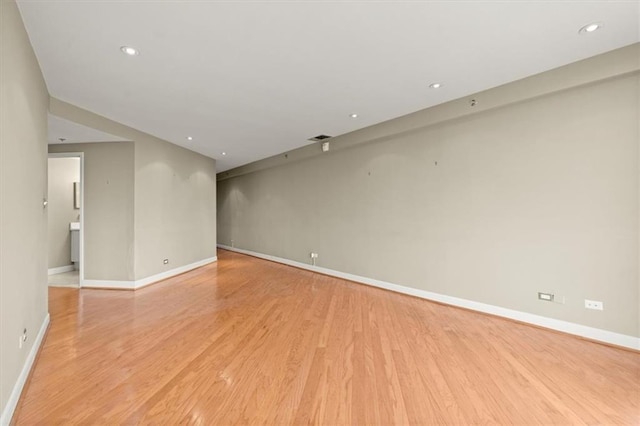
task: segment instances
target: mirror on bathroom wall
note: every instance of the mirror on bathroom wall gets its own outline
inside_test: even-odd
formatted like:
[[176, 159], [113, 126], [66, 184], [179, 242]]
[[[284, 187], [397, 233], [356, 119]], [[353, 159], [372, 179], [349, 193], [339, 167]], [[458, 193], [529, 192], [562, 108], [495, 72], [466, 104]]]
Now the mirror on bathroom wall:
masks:
[[79, 182], [75, 182], [73, 183], [74, 197], [74, 209], [80, 209], [80, 184]]

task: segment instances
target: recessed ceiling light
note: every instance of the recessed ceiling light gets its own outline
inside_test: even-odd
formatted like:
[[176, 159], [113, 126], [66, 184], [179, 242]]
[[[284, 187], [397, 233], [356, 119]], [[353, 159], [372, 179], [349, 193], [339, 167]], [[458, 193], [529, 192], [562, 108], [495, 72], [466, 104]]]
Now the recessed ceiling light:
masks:
[[185, 138], [189, 141], [192, 141], [193, 139], [193, 137], [192, 136], [188, 136]]
[[358, 116], [358, 114], [354, 113], [349, 115], [351, 116], [349, 117], [353, 118], [357, 118]]
[[226, 152], [222, 152], [222, 155], [225, 156], [226, 156]]
[[120, 49], [124, 54], [131, 56], [135, 56], [139, 54], [139, 51], [136, 49], [132, 47], [128, 46], [121, 46]]
[[428, 86], [433, 89], [437, 89], [441, 87], [441, 83], [433, 83]]
[[603, 27], [603, 23], [590, 23], [590, 24], [583, 26], [579, 31], [580, 34], [591, 33]]

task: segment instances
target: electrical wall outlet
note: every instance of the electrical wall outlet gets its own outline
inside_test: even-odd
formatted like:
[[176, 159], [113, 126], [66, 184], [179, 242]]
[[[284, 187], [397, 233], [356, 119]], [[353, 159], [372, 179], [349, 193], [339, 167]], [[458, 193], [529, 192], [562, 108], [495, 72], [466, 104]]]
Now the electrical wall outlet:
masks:
[[311, 258], [313, 259], [318, 258], [318, 253], [311, 252], [310, 255]]
[[168, 264], [169, 263], [169, 259], [164, 259], [163, 262], [163, 264]]
[[541, 292], [538, 292], [538, 298], [539, 300], [548, 301], [554, 301], [554, 294]]
[[603, 302], [601, 301], [596, 301], [585, 299], [585, 308], [588, 309], [599, 310], [603, 310]]

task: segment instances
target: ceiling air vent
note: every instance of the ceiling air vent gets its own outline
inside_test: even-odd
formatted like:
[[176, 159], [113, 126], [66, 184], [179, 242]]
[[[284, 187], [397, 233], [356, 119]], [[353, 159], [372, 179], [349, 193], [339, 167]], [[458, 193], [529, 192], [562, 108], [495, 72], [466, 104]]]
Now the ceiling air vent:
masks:
[[310, 141], [320, 141], [331, 138], [331, 136], [326, 135], [322, 134], [308, 139]]

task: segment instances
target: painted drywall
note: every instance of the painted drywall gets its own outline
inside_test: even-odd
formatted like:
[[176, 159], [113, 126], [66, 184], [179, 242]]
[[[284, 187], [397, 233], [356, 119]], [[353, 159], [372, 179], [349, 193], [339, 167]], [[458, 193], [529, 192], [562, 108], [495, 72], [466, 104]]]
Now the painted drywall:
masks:
[[[139, 280], [214, 257], [216, 253], [216, 181], [215, 160], [154, 137], [57, 99], [50, 98], [50, 112], [54, 115], [111, 134], [130, 140], [134, 148], [134, 253], [132, 257], [134, 264], [134, 279]], [[168, 263], [164, 264], [164, 259], [169, 259]]]
[[[136, 257], [136, 280], [195, 262], [216, 256], [216, 177], [214, 160], [171, 144], [141, 139], [136, 142], [136, 209], [135, 213]], [[163, 259], [168, 259], [169, 263], [165, 265]]]
[[[332, 151], [295, 161], [280, 158], [278, 167], [263, 167], [259, 164], [220, 174], [218, 185], [218, 240], [221, 244], [310, 264], [309, 252], [318, 252], [317, 266], [414, 288], [557, 319], [637, 337], [639, 333], [638, 237], [639, 233], [638, 72], [633, 72], [472, 113], [466, 100], [415, 114], [410, 119], [414, 125], [422, 118], [426, 125], [402, 128], [403, 118], [334, 139]], [[445, 121], [430, 121], [430, 116], [456, 107], [462, 112]], [[584, 299], [603, 300], [605, 311], [585, 310]], [[538, 301], [538, 291], [554, 293], [564, 304]], [[583, 64], [569, 70], [580, 80]], [[637, 65], [638, 49], [625, 52]], [[510, 89], [517, 93], [523, 86], [515, 83]], [[491, 90], [477, 100], [491, 99]], [[509, 93], [509, 85], [494, 90]]]
[[69, 222], [78, 222], [80, 218], [80, 210], [74, 208], [74, 182], [80, 182], [80, 158], [48, 158], [48, 265], [48, 269], [71, 265], [71, 235], [69, 229]]
[[[47, 192], [47, 116], [48, 94], [39, 66], [31, 46], [15, 2], [2, 0], [0, 6], [0, 218], [0, 411], [7, 414], [7, 403], [24, 367], [37, 335], [47, 315], [47, 211], [42, 204]], [[21, 350], [18, 345], [18, 338], [26, 327], [28, 338]]]
[[[637, 72], [640, 60], [640, 42], [625, 47], [520, 80], [439, 105], [435, 107], [419, 111], [331, 139], [330, 143], [332, 152], [349, 149], [361, 144], [392, 139], [401, 133], [406, 133], [443, 122], [553, 93], [573, 87], [577, 87], [594, 82]], [[258, 161], [219, 173], [216, 179], [220, 180], [290, 163], [314, 157], [321, 154], [320, 143], [308, 145]], [[470, 102], [473, 98], [477, 100], [475, 106], [471, 107]]]
[[49, 144], [49, 153], [80, 152], [84, 153], [84, 252], [84, 280], [132, 280], [134, 275], [133, 249], [134, 243], [134, 147], [132, 142], [107, 142], [103, 143], [67, 144]]

